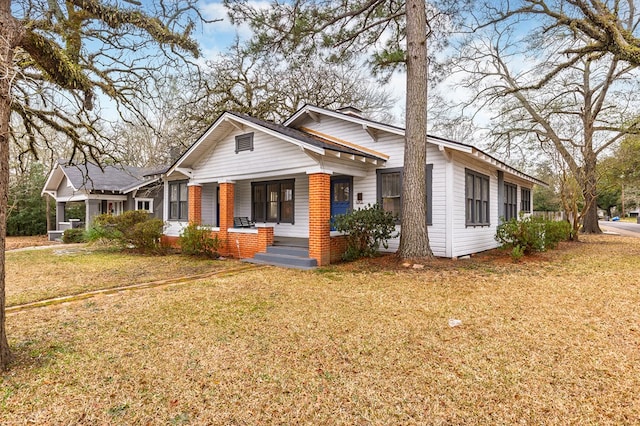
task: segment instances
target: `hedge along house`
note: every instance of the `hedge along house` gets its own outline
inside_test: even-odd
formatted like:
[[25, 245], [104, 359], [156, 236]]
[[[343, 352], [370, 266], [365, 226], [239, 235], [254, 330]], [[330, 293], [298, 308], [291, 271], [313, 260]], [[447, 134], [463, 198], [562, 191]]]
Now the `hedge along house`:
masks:
[[[155, 217], [162, 218], [163, 195], [161, 173], [166, 171], [167, 167], [157, 168], [143, 168], [127, 166], [104, 165], [102, 168], [90, 162], [74, 165], [60, 159], [49, 175], [42, 192], [54, 198], [56, 202], [56, 229], [48, 231], [50, 240], [55, 240], [60, 238], [65, 229], [83, 227], [87, 230], [94, 217], [101, 214], [108, 213], [117, 215], [129, 210], [147, 210]], [[84, 217], [69, 219], [65, 213], [68, 203], [84, 203]]]
[[[223, 243], [222, 254], [262, 262], [289, 264], [305, 267], [328, 264], [339, 260], [345, 246], [344, 238], [330, 229], [330, 216], [378, 202], [399, 217], [404, 146], [404, 129], [366, 119], [351, 107], [335, 111], [307, 105], [281, 125], [263, 121], [241, 114], [225, 112], [212, 125], [170, 168], [165, 176], [165, 233], [168, 239], [176, 239], [188, 223], [208, 225]], [[513, 168], [472, 146], [440, 138], [429, 136], [426, 168], [427, 190], [427, 218], [431, 248], [436, 256], [453, 258], [497, 247], [494, 237], [500, 218], [516, 217], [520, 211], [531, 212], [532, 185], [544, 183]], [[243, 227], [244, 217], [255, 223], [253, 227]], [[389, 250], [397, 250], [397, 239], [390, 242]], [[308, 247], [300, 251], [278, 245]], [[293, 259], [295, 254], [304, 260]]]

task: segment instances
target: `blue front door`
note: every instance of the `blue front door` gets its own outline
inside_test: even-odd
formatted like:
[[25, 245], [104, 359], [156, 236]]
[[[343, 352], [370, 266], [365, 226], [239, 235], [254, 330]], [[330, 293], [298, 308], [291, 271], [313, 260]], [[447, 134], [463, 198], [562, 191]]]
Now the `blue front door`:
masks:
[[352, 199], [352, 179], [349, 177], [336, 177], [331, 179], [331, 217], [341, 214], [345, 214], [351, 211]]

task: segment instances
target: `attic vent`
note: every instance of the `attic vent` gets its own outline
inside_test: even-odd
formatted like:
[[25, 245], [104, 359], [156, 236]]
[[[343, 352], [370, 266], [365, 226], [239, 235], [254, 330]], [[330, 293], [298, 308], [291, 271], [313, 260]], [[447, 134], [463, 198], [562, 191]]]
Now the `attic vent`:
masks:
[[239, 135], [235, 137], [235, 153], [242, 151], [253, 151], [253, 137], [254, 133], [246, 133], [248, 134]]

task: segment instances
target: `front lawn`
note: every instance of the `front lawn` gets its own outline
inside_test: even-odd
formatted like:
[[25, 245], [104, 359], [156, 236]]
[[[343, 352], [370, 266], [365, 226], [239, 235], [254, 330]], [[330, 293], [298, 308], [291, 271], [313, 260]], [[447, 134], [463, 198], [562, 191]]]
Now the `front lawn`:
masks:
[[[362, 262], [306, 272], [271, 268], [257, 269], [176, 286], [128, 292], [10, 314], [6, 325], [16, 360], [0, 384], [0, 424], [375, 424], [634, 424], [640, 416], [640, 264], [640, 239], [601, 236], [584, 238], [582, 243], [562, 245], [560, 249], [515, 265], [507, 256], [482, 255], [467, 261], [437, 261], [423, 270], [392, 268], [394, 262]], [[462, 326], [449, 327], [450, 319], [462, 320]], [[79, 256], [69, 269], [88, 258]]]
[[180, 255], [154, 256], [139, 255], [92, 249], [81, 245], [76, 246], [67, 246], [25, 251], [9, 251], [6, 255], [6, 287], [7, 307], [57, 297], [71, 295], [98, 289], [119, 287], [127, 285], [204, 273], [229, 266], [235, 262], [194, 258]]

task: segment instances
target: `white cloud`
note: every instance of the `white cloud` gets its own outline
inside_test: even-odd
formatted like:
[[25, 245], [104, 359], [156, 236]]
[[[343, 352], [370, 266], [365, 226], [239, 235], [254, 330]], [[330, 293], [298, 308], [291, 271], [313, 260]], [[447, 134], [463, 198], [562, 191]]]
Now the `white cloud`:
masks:
[[[225, 50], [234, 40], [237, 36], [240, 40], [246, 40], [250, 38], [252, 34], [250, 27], [246, 24], [234, 25], [230, 21], [227, 10], [221, 2], [204, 0], [199, 4], [199, 9], [205, 19], [217, 21], [203, 25], [203, 32], [200, 41], [204, 51], [215, 51], [219, 52]], [[258, 9], [265, 9], [271, 6], [267, 1], [250, 1], [248, 4]]]

